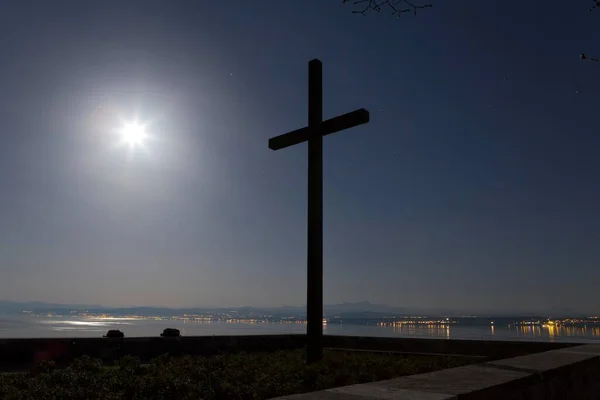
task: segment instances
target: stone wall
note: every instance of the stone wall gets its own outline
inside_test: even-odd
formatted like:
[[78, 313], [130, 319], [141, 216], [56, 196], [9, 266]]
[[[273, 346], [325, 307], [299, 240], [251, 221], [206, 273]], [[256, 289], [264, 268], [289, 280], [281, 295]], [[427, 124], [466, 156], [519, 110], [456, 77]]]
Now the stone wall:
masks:
[[408, 353], [413, 353], [476, 356], [484, 356], [488, 359], [494, 359], [507, 358], [568, 347], [576, 346], [576, 344], [523, 341], [494, 341], [472, 340], [437, 339], [403, 338], [371, 337], [343, 336], [335, 336], [325, 335], [324, 340], [325, 347], [372, 350], [384, 350]]
[[50, 339], [8, 339], [0, 340], [0, 369], [5, 371], [26, 368], [34, 362], [44, 360], [53, 360], [58, 363], [65, 363], [75, 358], [85, 355], [102, 359], [108, 362], [126, 355], [136, 356], [145, 361], [165, 353], [176, 355], [186, 354], [195, 355], [210, 355], [228, 352], [251, 351], [271, 351], [281, 349], [288, 349], [301, 348], [305, 345], [305, 335], [251, 335], [249, 336], [219, 336], [183, 337], [176, 339], [158, 337], [152, 338], [128, 338], [120, 339], [98, 338]]
[[[108, 362], [127, 354], [137, 356], [144, 360], [166, 353], [175, 354], [192, 354], [207, 355], [227, 352], [248, 351], [268, 351], [282, 349], [302, 348], [305, 344], [305, 335], [252, 335], [248, 336], [216, 336], [182, 337], [178, 339], [169, 339], [158, 337], [113, 339], [105, 338], [41, 339], [8, 339], [0, 340], [0, 370], [12, 370], [26, 368], [35, 361], [52, 360], [61, 363], [83, 355], [100, 358]], [[489, 360], [516, 356], [571, 346], [567, 344], [462, 340], [395, 338], [336, 336], [324, 336], [324, 346], [334, 348], [394, 351], [408, 353], [415, 353], [482, 356]]]

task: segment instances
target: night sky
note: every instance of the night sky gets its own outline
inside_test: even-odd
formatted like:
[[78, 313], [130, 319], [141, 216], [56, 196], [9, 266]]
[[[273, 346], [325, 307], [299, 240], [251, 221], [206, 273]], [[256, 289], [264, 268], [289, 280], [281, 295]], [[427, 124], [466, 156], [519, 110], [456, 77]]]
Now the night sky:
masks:
[[[342, 0], [173, 1], [15, 1], [3, 1], [0, 12], [0, 300], [125, 305], [182, 306], [301, 305], [306, 303], [306, 226], [307, 144], [274, 152], [266, 147], [269, 138], [307, 125], [307, 62], [316, 57], [323, 61], [325, 119], [363, 107], [371, 112], [371, 123], [324, 138], [324, 302], [367, 301], [400, 306], [513, 310], [567, 308], [600, 313], [600, 297], [595, 293], [600, 277], [600, 134], [599, 129], [600, 63], [579, 60], [580, 52], [599, 57], [600, 11], [588, 12], [591, 1], [508, 2], [471, 0], [431, 0], [435, 7], [397, 19], [384, 12], [358, 16]], [[150, 139], [134, 149], [116, 146], [114, 130], [134, 119], [146, 123]]]

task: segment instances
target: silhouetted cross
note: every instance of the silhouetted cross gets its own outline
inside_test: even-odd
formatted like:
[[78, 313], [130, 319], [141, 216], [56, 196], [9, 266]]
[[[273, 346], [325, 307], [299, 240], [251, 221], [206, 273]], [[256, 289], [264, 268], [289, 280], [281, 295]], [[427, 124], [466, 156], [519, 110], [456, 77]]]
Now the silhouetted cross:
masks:
[[369, 111], [361, 109], [324, 121], [322, 119], [322, 64], [320, 60], [314, 59], [309, 62], [308, 107], [308, 126], [273, 138], [269, 139], [269, 149], [277, 150], [308, 141], [308, 209], [307, 244], [307, 363], [315, 362], [322, 359], [323, 307], [323, 233], [322, 216], [323, 212], [322, 189], [322, 137], [327, 135], [369, 122]]

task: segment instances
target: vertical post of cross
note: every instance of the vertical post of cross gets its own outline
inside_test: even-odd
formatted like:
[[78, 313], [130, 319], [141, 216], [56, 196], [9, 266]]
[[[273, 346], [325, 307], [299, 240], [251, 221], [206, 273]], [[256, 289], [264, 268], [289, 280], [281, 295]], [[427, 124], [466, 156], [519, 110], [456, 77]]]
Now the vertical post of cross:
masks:
[[322, 171], [323, 156], [322, 152], [324, 136], [355, 127], [369, 122], [369, 112], [365, 109], [360, 109], [323, 121], [322, 76], [322, 64], [320, 60], [316, 59], [309, 62], [309, 75], [308, 126], [269, 139], [269, 149], [277, 150], [296, 145], [308, 141], [308, 173], [307, 248], [307, 363], [313, 363], [322, 359], [323, 353], [323, 222], [323, 203], [322, 196], [323, 180]]
[[308, 139], [308, 204], [307, 211], [308, 215], [307, 244], [307, 363], [313, 363], [322, 359], [323, 309], [323, 234], [322, 167], [322, 160], [323, 137], [318, 128], [322, 122], [323, 115], [322, 92], [322, 64], [320, 60], [314, 59], [309, 62], [308, 107], [308, 127], [313, 130]]

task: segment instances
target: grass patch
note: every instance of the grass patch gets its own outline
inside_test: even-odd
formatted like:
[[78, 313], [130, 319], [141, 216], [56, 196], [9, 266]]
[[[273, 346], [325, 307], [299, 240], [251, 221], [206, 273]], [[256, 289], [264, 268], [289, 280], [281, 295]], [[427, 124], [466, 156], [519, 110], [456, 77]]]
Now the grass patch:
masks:
[[369, 382], [474, 363], [475, 359], [434, 356], [406, 356], [378, 353], [326, 351], [323, 361], [308, 367], [304, 362], [304, 350], [287, 350], [270, 353], [242, 353], [208, 357], [191, 356], [173, 357], [165, 355], [154, 359], [148, 364], [142, 365], [138, 359], [128, 356], [117, 361], [114, 368], [105, 368], [99, 360], [84, 357], [76, 360], [64, 368], [57, 368], [52, 362], [37, 364], [29, 373], [15, 374], [0, 374], [0, 399], [196, 399], [257, 400], [353, 384]]

